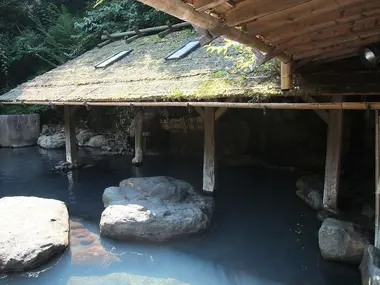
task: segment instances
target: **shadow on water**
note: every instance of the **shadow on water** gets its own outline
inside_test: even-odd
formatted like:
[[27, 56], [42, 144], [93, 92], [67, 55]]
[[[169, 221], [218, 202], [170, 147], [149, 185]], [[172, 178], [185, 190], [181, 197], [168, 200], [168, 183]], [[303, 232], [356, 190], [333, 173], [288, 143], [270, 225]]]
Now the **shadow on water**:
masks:
[[60, 174], [49, 170], [64, 157], [64, 151], [47, 151], [36, 148], [19, 149], [0, 149], [0, 196], [30, 195], [58, 199], [68, 203], [71, 220], [71, 248], [47, 265], [27, 273], [2, 276], [0, 282], [6, 284], [148, 284], [239, 285], [243, 284], [264, 285], [286, 284], [293, 285], [360, 285], [359, 274], [355, 268], [321, 260], [317, 243], [318, 222], [313, 211], [309, 210], [295, 195], [295, 177], [291, 174], [253, 168], [221, 167], [218, 173], [218, 188], [215, 194], [216, 210], [210, 230], [200, 235], [159, 245], [115, 241], [99, 237], [98, 221], [103, 210], [102, 193], [106, 187], [116, 185], [122, 180], [131, 176], [144, 176], [167, 175], [191, 182], [196, 189], [201, 189], [202, 159], [149, 157], [142, 168], [134, 168], [130, 165], [131, 157], [94, 157], [91, 152], [81, 150], [81, 159], [96, 166], [64, 174]]

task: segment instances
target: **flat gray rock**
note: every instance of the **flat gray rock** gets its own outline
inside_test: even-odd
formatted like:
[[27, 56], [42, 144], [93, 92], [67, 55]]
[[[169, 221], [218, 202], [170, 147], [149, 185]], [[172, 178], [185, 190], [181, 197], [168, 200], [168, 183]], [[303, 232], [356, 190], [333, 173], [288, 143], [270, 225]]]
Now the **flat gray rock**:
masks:
[[214, 207], [212, 198], [198, 194], [189, 183], [169, 177], [146, 177], [144, 178], [132, 178], [122, 181], [119, 187], [110, 187], [105, 190], [103, 196], [103, 201], [106, 208], [102, 214], [100, 224], [100, 230], [102, 235], [117, 239], [125, 240], [129, 239], [159, 242], [192, 234], [206, 230], [209, 227]]
[[372, 245], [370, 245], [365, 249], [362, 260], [360, 265], [360, 269], [362, 281], [362, 284], [380, 285], [380, 249], [376, 248]]
[[48, 135], [42, 135], [39, 137], [37, 142], [38, 146], [39, 146], [46, 149], [57, 149], [65, 147], [65, 137], [64, 133], [54, 133], [56, 134]]
[[323, 179], [317, 176], [303, 176], [298, 179], [296, 183], [297, 190], [296, 195], [306, 204], [313, 209], [317, 211], [323, 209]]
[[331, 260], [351, 263], [355, 264], [359, 264], [362, 258], [365, 248], [370, 244], [369, 233], [365, 232], [362, 228], [352, 223], [331, 218], [326, 218], [323, 222], [319, 232], [319, 245], [322, 257], [327, 260]]
[[0, 238], [0, 272], [5, 272], [22, 271], [34, 268], [49, 260], [53, 256], [65, 250], [69, 242], [69, 218], [66, 206], [63, 202], [55, 200], [32, 197], [5, 197], [0, 200], [0, 227], [1, 231]]
[[108, 140], [102, 135], [98, 135], [90, 138], [86, 144], [87, 147], [100, 148], [108, 145]]

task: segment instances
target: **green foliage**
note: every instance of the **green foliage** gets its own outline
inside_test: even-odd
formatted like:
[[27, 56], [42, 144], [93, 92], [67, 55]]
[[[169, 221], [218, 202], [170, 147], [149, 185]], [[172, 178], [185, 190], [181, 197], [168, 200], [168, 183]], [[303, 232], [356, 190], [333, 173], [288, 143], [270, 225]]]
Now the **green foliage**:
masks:
[[161, 25], [165, 24], [169, 20], [172, 22], [177, 22], [178, 20], [168, 15], [153, 9], [135, 0], [115, 0], [113, 1], [98, 1], [95, 6], [95, 8], [88, 11], [82, 21], [77, 23], [77, 27], [86, 33], [96, 34], [98, 35], [104, 32], [112, 33], [117, 32], [131, 30], [136, 26], [139, 28], [143, 28]]

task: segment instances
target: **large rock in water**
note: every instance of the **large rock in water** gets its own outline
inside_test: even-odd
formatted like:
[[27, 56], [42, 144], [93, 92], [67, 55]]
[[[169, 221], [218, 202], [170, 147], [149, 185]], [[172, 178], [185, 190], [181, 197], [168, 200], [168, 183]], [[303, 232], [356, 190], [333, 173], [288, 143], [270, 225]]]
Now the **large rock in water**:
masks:
[[362, 260], [360, 266], [361, 276], [362, 280], [362, 284], [380, 285], [380, 249], [374, 247], [374, 246], [370, 245], [365, 249]]
[[91, 137], [87, 143], [86, 144], [87, 147], [100, 148], [108, 145], [108, 140], [102, 135], [96, 135], [98, 136]]
[[41, 135], [38, 139], [38, 140], [37, 144], [41, 147], [47, 149], [56, 149], [63, 148], [65, 145], [65, 137], [64, 133], [56, 133], [52, 135]]
[[36, 145], [40, 130], [40, 118], [38, 114], [30, 114], [28, 115], [0, 115], [0, 147], [23, 147]]
[[0, 227], [1, 231], [0, 238], [0, 272], [22, 271], [36, 267], [45, 262], [53, 256], [65, 250], [69, 242], [69, 218], [67, 209], [64, 203], [56, 200], [31, 197], [5, 197], [0, 200]]
[[355, 264], [359, 264], [362, 258], [364, 250], [370, 243], [369, 234], [365, 232], [362, 228], [352, 223], [331, 218], [324, 219], [324, 221], [319, 231], [319, 245], [322, 257], [327, 260], [341, 261]]
[[147, 177], [143, 178], [132, 178], [122, 181], [119, 187], [111, 187], [106, 189], [103, 195], [104, 206], [107, 207], [102, 214], [100, 224], [100, 228], [101, 234], [112, 238], [124, 240], [129, 239], [159, 242], [203, 231], [209, 227], [214, 205], [212, 198], [203, 196], [195, 192], [194, 188], [189, 183], [168, 177]]

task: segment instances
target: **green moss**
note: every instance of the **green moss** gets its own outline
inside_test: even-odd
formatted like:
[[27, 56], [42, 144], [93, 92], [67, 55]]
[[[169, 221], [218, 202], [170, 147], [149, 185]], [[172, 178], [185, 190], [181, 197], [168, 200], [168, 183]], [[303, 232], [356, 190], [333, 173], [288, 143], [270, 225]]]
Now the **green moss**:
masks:
[[214, 78], [224, 78], [228, 76], [230, 74], [226, 71], [217, 71], [213, 73], [212, 73], [211, 77]]
[[167, 93], [167, 98], [170, 99], [181, 99], [185, 97], [185, 94], [180, 90], [176, 88], [177, 89], [173, 89], [168, 95]]

